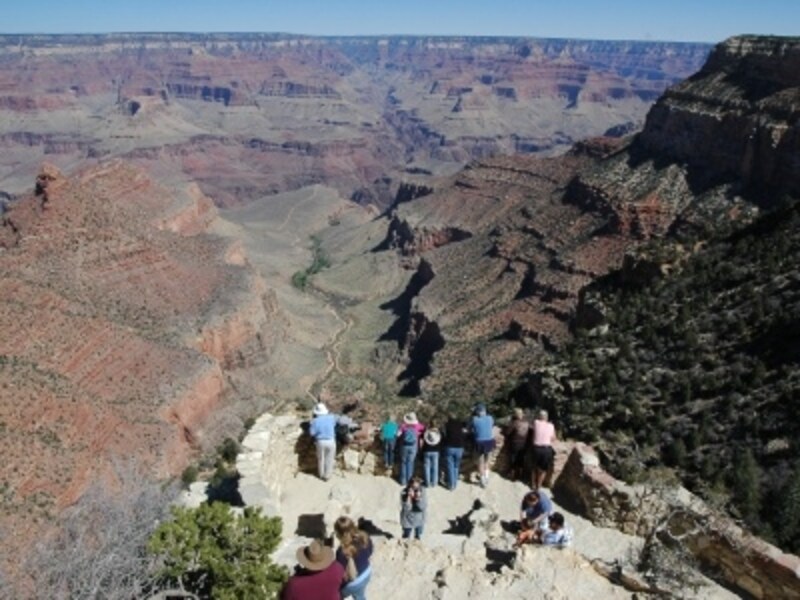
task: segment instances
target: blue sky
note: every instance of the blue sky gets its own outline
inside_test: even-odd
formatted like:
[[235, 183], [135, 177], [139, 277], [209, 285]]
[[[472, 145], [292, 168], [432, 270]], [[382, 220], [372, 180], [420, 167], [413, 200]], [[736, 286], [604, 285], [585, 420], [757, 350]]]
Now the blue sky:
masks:
[[800, 35], [800, 0], [437, 0], [281, 0], [99, 0], [0, 0], [0, 33], [64, 33], [130, 31], [246, 31], [283, 32], [328, 35], [431, 34], [454, 35], [495, 35], [616, 39], [645, 39], [716, 42], [738, 33]]

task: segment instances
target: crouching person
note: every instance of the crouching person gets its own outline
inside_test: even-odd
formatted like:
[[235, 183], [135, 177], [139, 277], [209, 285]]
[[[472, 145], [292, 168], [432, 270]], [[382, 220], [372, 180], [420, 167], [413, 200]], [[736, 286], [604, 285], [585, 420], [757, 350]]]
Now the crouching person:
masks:
[[543, 533], [548, 530], [548, 521], [550, 516], [553, 511], [553, 505], [546, 493], [541, 490], [532, 490], [524, 496], [521, 504], [520, 519], [520, 531], [517, 536], [516, 546], [531, 542], [541, 542]]

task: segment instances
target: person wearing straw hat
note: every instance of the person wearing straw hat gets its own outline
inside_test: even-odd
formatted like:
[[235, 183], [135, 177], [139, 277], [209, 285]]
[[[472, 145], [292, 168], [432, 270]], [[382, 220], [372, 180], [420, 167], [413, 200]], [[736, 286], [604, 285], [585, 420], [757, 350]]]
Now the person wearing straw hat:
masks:
[[310, 424], [309, 433], [314, 438], [317, 452], [318, 470], [319, 477], [323, 480], [328, 480], [332, 475], [336, 452], [335, 429], [336, 423], [336, 419], [334, 415], [330, 414], [324, 403], [318, 402], [314, 407], [312, 420]]
[[309, 545], [299, 548], [296, 555], [298, 564], [295, 569], [295, 573], [289, 578], [281, 596], [282, 600], [340, 600], [340, 588], [345, 574], [345, 570], [341, 563], [335, 560], [335, 555], [332, 548], [324, 544], [321, 540], [315, 539]]
[[415, 412], [410, 412], [404, 415], [402, 424], [398, 433], [398, 442], [400, 446], [400, 465], [399, 482], [405, 487], [414, 473], [414, 468], [416, 456], [420, 445], [420, 439], [425, 428], [418, 420]]
[[431, 423], [425, 431], [423, 437], [423, 455], [424, 479], [426, 487], [436, 487], [439, 482], [439, 458], [442, 446], [442, 436], [435, 424]]

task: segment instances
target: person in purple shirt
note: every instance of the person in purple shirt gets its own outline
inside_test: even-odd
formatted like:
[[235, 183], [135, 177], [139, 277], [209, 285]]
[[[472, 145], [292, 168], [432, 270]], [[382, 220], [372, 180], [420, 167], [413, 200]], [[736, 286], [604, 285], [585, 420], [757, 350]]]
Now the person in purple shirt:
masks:
[[313, 540], [309, 545], [301, 548], [297, 552], [297, 558], [298, 564], [293, 575], [288, 580], [282, 592], [281, 600], [340, 600], [340, 589], [346, 569], [335, 559], [333, 549], [318, 540]]

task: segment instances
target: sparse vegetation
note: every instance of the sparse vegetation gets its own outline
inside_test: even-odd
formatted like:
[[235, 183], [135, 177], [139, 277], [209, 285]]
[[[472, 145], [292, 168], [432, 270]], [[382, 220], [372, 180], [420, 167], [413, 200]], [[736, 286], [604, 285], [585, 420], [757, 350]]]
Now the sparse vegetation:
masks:
[[307, 287], [311, 276], [312, 276], [331, 265], [330, 260], [326, 252], [322, 247], [321, 240], [318, 236], [311, 236], [312, 248], [312, 264], [304, 270], [295, 272], [292, 277], [292, 286], [304, 291]]
[[[761, 535], [797, 552], [800, 536], [787, 532], [777, 507], [791, 491], [788, 474], [800, 455], [798, 419], [800, 412], [800, 293], [796, 284], [800, 259], [800, 203], [767, 215], [742, 230], [713, 239], [669, 275], [639, 282], [614, 274], [595, 284], [586, 297], [604, 309], [608, 332], [580, 331], [549, 368], [539, 371], [545, 396], [556, 402], [559, 418], [569, 434], [597, 443], [613, 472], [629, 479], [663, 463], [677, 470], [688, 487], [706, 496], [728, 489], [731, 510]], [[666, 251], [657, 244], [651, 250]]]

